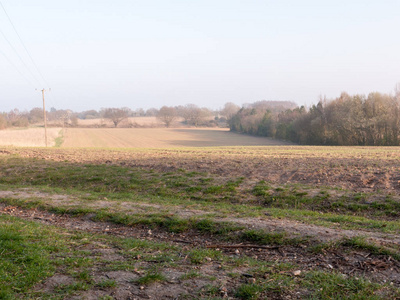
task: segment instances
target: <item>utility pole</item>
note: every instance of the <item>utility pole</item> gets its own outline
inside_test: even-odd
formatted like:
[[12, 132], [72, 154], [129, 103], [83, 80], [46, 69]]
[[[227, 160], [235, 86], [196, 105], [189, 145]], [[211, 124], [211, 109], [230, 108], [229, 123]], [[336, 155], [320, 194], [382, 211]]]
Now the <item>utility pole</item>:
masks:
[[45, 99], [44, 92], [45, 94], [45, 89], [42, 89], [43, 105], [43, 112], [44, 120], [45, 136], [45, 143], [46, 147], [48, 146], [47, 135], [47, 122], [45, 106]]

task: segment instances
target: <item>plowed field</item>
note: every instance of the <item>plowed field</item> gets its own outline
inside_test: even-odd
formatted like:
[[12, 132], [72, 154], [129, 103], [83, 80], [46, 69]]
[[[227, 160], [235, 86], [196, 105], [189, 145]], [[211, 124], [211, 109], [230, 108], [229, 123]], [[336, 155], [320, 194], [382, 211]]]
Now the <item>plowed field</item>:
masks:
[[65, 131], [63, 147], [93, 147], [116, 148], [160, 148], [183, 147], [239, 146], [254, 146], [277, 145], [283, 145], [288, 143], [267, 138], [248, 136], [230, 132], [226, 129], [176, 129], [154, 128], [72, 128]]

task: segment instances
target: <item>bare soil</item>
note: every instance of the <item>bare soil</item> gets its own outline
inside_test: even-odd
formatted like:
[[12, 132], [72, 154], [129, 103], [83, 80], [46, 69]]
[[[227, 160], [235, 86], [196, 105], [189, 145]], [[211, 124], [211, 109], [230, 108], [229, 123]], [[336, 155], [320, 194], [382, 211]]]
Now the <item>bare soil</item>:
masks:
[[[295, 184], [312, 187], [336, 189], [339, 195], [343, 189], [359, 192], [368, 192], [397, 197], [400, 191], [400, 148], [317, 147], [283, 146], [274, 147], [175, 149], [90, 150], [80, 149], [52, 149], [6, 148], [0, 149], [0, 156], [15, 156], [63, 162], [80, 165], [88, 163], [114, 165], [166, 172], [181, 169], [211, 174], [223, 178], [233, 178], [244, 177], [244, 182], [254, 183], [263, 180], [276, 185]], [[193, 232], [178, 234], [167, 232], [160, 229], [152, 230], [144, 226], [131, 227], [102, 222], [93, 222], [89, 216], [80, 218], [63, 215], [56, 215], [36, 209], [26, 209], [0, 204], [0, 213], [74, 230], [172, 243], [186, 249], [192, 249], [216, 246], [219, 250], [228, 255], [245, 255], [263, 261], [292, 263], [299, 266], [299, 271], [320, 270], [334, 270], [346, 276], [364, 276], [377, 282], [388, 283], [400, 287], [400, 263], [389, 256], [373, 255], [362, 250], [331, 248], [320, 253], [313, 253], [308, 250], [306, 245], [272, 247], [268, 249], [247, 245], [222, 242], [215, 236]], [[398, 234], [385, 234], [360, 230], [344, 230], [313, 225], [282, 219], [265, 218], [222, 218], [217, 221], [228, 221], [268, 231], [286, 231], [294, 237], [308, 236], [317, 241], [330, 242], [346, 237], [365, 236], [375, 243], [385, 246], [400, 245], [400, 238]], [[119, 284], [112, 296], [116, 299], [176, 299], [183, 294], [191, 295], [201, 290], [208, 281], [199, 279], [181, 284], [178, 278], [183, 274], [173, 269], [167, 269], [169, 281], [152, 285], [141, 289], [131, 281], [141, 275], [134, 272], [110, 272], [94, 271], [97, 278], [115, 278]], [[230, 290], [240, 282], [246, 282], [246, 277], [232, 278], [214, 260], [198, 267], [207, 275], [216, 277], [218, 286]], [[37, 198], [52, 197], [54, 202], [73, 204], [75, 200], [65, 195], [50, 195], [26, 190], [1, 192], [0, 197]], [[57, 274], [37, 288], [51, 290], [59, 282], [69, 283], [70, 277]], [[109, 260], [120, 259], [115, 249], [103, 249], [99, 246], [90, 250], [100, 254]], [[208, 213], [198, 210], [189, 210], [177, 207], [171, 212], [185, 218]], [[271, 295], [270, 299], [298, 299], [305, 295], [299, 290], [299, 294]], [[105, 294], [100, 290], [89, 290], [84, 296], [88, 299], [95, 299]], [[158, 207], [151, 204], [133, 203], [121, 203], [128, 209], [140, 208], [146, 206]], [[242, 274], [246, 274], [248, 267], [242, 266], [234, 270]], [[189, 264], [183, 270], [190, 270], [193, 266]], [[99, 202], [96, 205], [107, 205]]]
[[[400, 245], [400, 238], [398, 235], [360, 230], [346, 230], [338, 228], [330, 228], [291, 220], [270, 218], [266, 216], [262, 218], [240, 218], [234, 217], [218, 218], [214, 218], [215, 221], [222, 222], [230, 222], [239, 224], [250, 229], [261, 229], [267, 232], [285, 232], [291, 235], [291, 237], [309, 237], [316, 241], [325, 243], [334, 242], [346, 238], [350, 238], [358, 236], [368, 236], [368, 240], [381, 245]], [[0, 191], [0, 198], [7, 198], [26, 199], [34, 197], [36, 198], [51, 199], [56, 207], [58, 202], [67, 205], [73, 205], [76, 203], [69, 195], [57, 195], [38, 192], [36, 191], [22, 190], [20, 191]], [[128, 201], [130, 202], [120, 202], [118, 203], [124, 211], [128, 211], [133, 214], [142, 212], [142, 208], [146, 208], [151, 207], [158, 211], [162, 210], [162, 206], [157, 204], [143, 203]], [[178, 206], [174, 206], [169, 208], [168, 212], [172, 215], [187, 218], [199, 216], [205, 216], [211, 212], [187, 209]], [[103, 200], [95, 201], [91, 208], [100, 208], [111, 207], [110, 202]], [[93, 227], [81, 225], [75, 228], [78, 229], [87, 230]], [[43, 213], [37, 210], [32, 210], [33, 216], [38, 213]], [[0, 208], [7, 207], [3, 204], [0, 204]], [[73, 219], [74, 224], [77, 221]], [[65, 227], [71, 228], [69, 225]]]
[[[31, 220], [48, 225], [52, 225], [74, 230], [125, 237], [172, 243], [186, 249], [217, 246], [224, 253], [228, 255], [245, 255], [254, 259], [280, 263], [298, 264], [300, 272], [315, 270], [335, 270], [347, 276], [354, 275], [364, 276], [378, 282], [387, 282], [400, 287], [400, 280], [398, 276], [400, 269], [400, 262], [383, 256], [373, 256], [363, 251], [343, 251], [332, 249], [318, 254], [314, 254], [307, 250], [307, 246], [285, 246], [273, 247], [269, 249], [253, 246], [243, 248], [244, 244], [231, 244], [226, 242], [222, 243], [215, 237], [194, 232], [188, 232], [181, 234], [170, 233], [160, 230], [150, 230], [145, 226], [130, 227], [108, 223], [90, 221], [90, 217], [80, 218], [75, 218], [65, 215], [57, 215], [47, 212], [34, 209], [27, 210], [16, 207], [0, 204], [0, 213]], [[184, 285], [177, 279], [184, 274], [170, 268], [169, 281], [141, 289], [136, 285], [132, 284], [132, 279], [137, 279], [141, 274], [137, 272], [103, 272], [93, 273], [94, 276], [117, 280], [119, 284], [117, 289], [112, 294], [115, 299], [178, 299], [179, 295], [190, 294], [201, 289], [203, 283], [197, 279]], [[211, 260], [209, 263], [198, 267], [201, 271], [209, 276], [217, 277], [221, 287], [231, 288], [244, 278], [234, 279], [230, 278], [221, 270], [221, 266]], [[71, 280], [70, 276], [54, 275], [37, 288], [50, 290], [60, 283], [68, 284]], [[100, 253], [104, 259], [113, 260], [121, 259], [113, 249], [102, 249], [101, 245], [90, 250]], [[102, 292], [90, 290], [83, 295], [89, 299], [96, 299]], [[272, 297], [274, 299], [296, 299], [301, 298], [301, 294]], [[329, 235], [334, 238], [343, 233], [326, 230], [325, 237]], [[247, 266], [242, 266], [234, 270], [246, 275]], [[309, 229], [324, 230], [310, 225]]]
[[[181, 169], [192, 171], [208, 173], [230, 178], [243, 177], [248, 181], [256, 182], [262, 180], [280, 185], [290, 183], [294, 183], [311, 186], [344, 189], [360, 192], [368, 192], [381, 191], [387, 194], [398, 195], [400, 190], [400, 147], [372, 147], [368, 148], [352, 147], [330, 147], [274, 146], [268, 147], [225, 148], [175, 149], [159, 149], [103, 150], [91, 149], [90, 151], [75, 149], [39, 149], [7, 148], [0, 150], [0, 154], [57, 161], [81, 164], [82, 163], [107, 164], [156, 170], [166, 172]], [[229, 132], [223, 132], [220, 134], [229, 134]]]
[[63, 148], [76, 147], [126, 148], [165, 148], [188, 147], [205, 147], [228, 146], [251, 146], [274, 145], [284, 145], [288, 143], [268, 138], [255, 137], [229, 132], [228, 129], [214, 128], [69, 128], [65, 131], [64, 138]]

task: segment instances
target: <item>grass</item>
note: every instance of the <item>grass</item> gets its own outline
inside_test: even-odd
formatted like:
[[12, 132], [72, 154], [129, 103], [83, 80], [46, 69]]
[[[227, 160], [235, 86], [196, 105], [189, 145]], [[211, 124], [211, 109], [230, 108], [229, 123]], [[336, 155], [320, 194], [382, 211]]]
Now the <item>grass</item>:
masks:
[[314, 272], [310, 272], [305, 275], [302, 285], [312, 291], [312, 299], [382, 299], [382, 295], [380, 293], [387, 289], [391, 288], [386, 286], [377, 289], [377, 285], [368, 281], [363, 278], [356, 278], [343, 276], [342, 274], [330, 273], [316, 271]]
[[89, 260], [83, 263], [80, 251], [75, 251], [68, 254], [70, 245], [79, 241], [79, 237], [73, 240], [62, 233], [50, 228], [41, 226], [35, 223], [24, 221], [10, 217], [0, 216], [0, 247], [1, 251], [0, 262], [0, 280], [2, 283], [0, 286], [0, 299], [14, 299], [13, 296], [21, 294], [29, 294], [30, 290], [38, 283], [44, 279], [51, 276], [55, 273], [57, 266], [62, 264], [65, 268], [72, 269], [67, 266], [87, 266], [92, 264]]
[[235, 292], [235, 296], [240, 299], [246, 300], [257, 299], [259, 294], [263, 291], [263, 290], [262, 286], [255, 284], [244, 284], [240, 286], [239, 286]]
[[[242, 283], [240, 276], [230, 276], [235, 282], [234, 287], [228, 292], [235, 294], [238, 299], [254, 299], [275, 294], [289, 294], [293, 291], [299, 289], [314, 299], [326, 299], [333, 296], [337, 298], [359, 299], [371, 293], [377, 299], [399, 295], [399, 291], [392, 287], [369, 282], [363, 278], [347, 280], [340, 275], [333, 272], [303, 272], [301, 277], [286, 276], [299, 267], [293, 265], [272, 263], [244, 257], [227, 256], [220, 251], [199, 248], [185, 250], [168, 244], [134, 239], [73, 232], [5, 216], [0, 216], [0, 238], [2, 253], [0, 257], [0, 271], [2, 283], [0, 287], [0, 299], [31, 298], [44, 298], [59, 299], [80, 295], [86, 291], [101, 291], [101, 297], [108, 297], [108, 293], [119, 286], [115, 279], [96, 279], [96, 273], [108, 272], [112, 270], [124, 270], [124, 272], [138, 272], [136, 268], [143, 274], [131, 283], [139, 286], [162, 282], [166, 283], [171, 280], [169, 273], [174, 269], [185, 272], [180, 279], [185, 280], [200, 278], [204, 281], [209, 282], [210, 288], [207, 293], [211, 295], [219, 292], [212, 289], [217, 278], [202, 270], [193, 268], [200, 265], [216, 263], [225, 267], [218, 272], [226, 272], [228, 277], [238, 265], [243, 272], [252, 274], [257, 280], [255, 284]], [[58, 284], [49, 294], [33, 288], [55, 274], [63, 274], [69, 278], [70, 282]], [[121, 258], [117, 260], [106, 260], [96, 253], [98, 248], [114, 250]], [[267, 271], [269, 278], [266, 282], [260, 278]], [[251, 233], [252, 237], [259, 236], [259, 233]], [[352, 241], [360, 247], [360, 241]], [[243, 271], [244, 266], [250, 269]]]
[[[265, 210], [277, 212], [294, 211], [306, 221], [317, 221], [309, 217], [313, 212], [324, 213], [320, 218], [326, 220], [325, 227], [329, 222], [345, 224], [349, 228], [355, 228], [363, 217], [367, 220], [361, 226], [373, 223], [372, 230], [395, 231], [400, 229], [397, 219], [400, 213], [400, 201], [394, 199], [389, 195], [380, 198], [373, 194], [361, 194], [357, 192], [343, 191], [337, 196], [333, 196], [328, 190], [322, 190], [318, 193], [309, 193], [310, 187], [298, 185], [288, 185], [274, 188], [265, 181], [259, 181], [251, 188], [244, 189], [244, 179], [240, 177], [223, 181], [217, 177], [209, 177], [209, 174], [196, 173], [180, 169], [166, 173], [129, 167], [92, 164], [79, 165], [62, 162], [54, 162], [31, 159], [23, 159], [15, 157], [2, 161], [6, 167], [4, 174], [0, 179], [0, 184], [10, 186], [47, 188], [49, 190], [84, 194], [88, 200], [104, 198], [111, 201], [137, 201], [161, 204], [165, 209], [173, 205], [183, 205], [201, 209], [219, 211], [223, 213], [232, 212], [242, 215], [253, 216], [262, 215]], [[343, 218], [339, 222], [335, 221], [334, 217]], [[286, 217], [295, 216], [291, 212]], [[81, 205], [91, 204], [87, 202]]]
[[[288, 232], [256, 229], [246, 218], [274, 218], [289, 219], [332, 228], [353, 229], [396, 234], [400, 233], [400, 201], [395, 193], [387, 191], [363, 192], [295, 182], [283, 184], [265, 180], [244, 177], [240, 166], [241, 153], [245, 153], [247, 162], [255, 168], [262, 162], [267, 164], [270, 154], [264, 149], [252, 148], [216, 149], [205, 150], [132, 150], [133, 154], [145, 157], [140, 163], [117, 158], [121, 156], [131, 157], [129, 152], [107, 151], [111, 163], [98, 158], [99, 152], [89, 152], [94, 156], [84, 163], [75, 161], [71, 151], [40, 150], [38, 155], [56, 157], [57, 161], [0, 154], [0, 190], [15, 192], [0, 199], [2, 203], [23, 208], [35, 208], [73, 217], [85, 216], [94, 221], [149, 228], [181, 237], [194, 234], [199, 238], [206, 237], [217, 243], [237, 243], [263, 245], [277, 245], [281, 248], [297, 249], [307, 255], [321, 254], [331, 251], [350, 253], [355, 250], [378, 257], [385, 256], [400, 261], [399, 249], [394, 245], [380, 245], [372, 243], [366, 238], [356, 237], [325, 243], [318, 243], [305, 235], [294, 237]], [[77, 297], [86, 291], [98, 291], [100, 299], [110, 297], [112, 290], [123, 288], [117, 278], [105, 278], [104, 272], [118, 271], [131, 272], [135, 277], [129, 284], [146, 286], [158, 282], [165, 285], [174, 280], [171, 274], [188, 284], [193, 280], [205, 281], [209, 288], [199, 289], [199, 297], [220, 297], [220, 277], [229, 277], [232, 282], [228, 292], [239, 299], [273, 298], [284, 295], [298, 295], [307, 299], [378, 299], [399, 297], [399, 292], [395, 287], [370, 281], [360, 276], [346, 276], [333, 271], [316, 270], [312, 271], [302, 270], [300, 277], [292, 274], [300, 266], [277, 263], [248, 258], [242, 250], [239, 255], [187, 245], [181, 248], [170, 244], [128, 238], [94, 235], [67, 231], [7, 217], [0, 216], [0, 281], [0, 299], [31, 298], [55, 298]], [[287, 159], [294, 156], [301, 163], [306, 153], [310, 158], [319, 158], [324, 171], [326, 155], [349, 158], [356, 155], [370, 160], [357, 159], [351, 167], [369, 170], [377, 164], [393, 164], [392, 150], [334, 148], [331, 152], [319, 147], [316, 153], [305, 148], [286, 148], [279, 153]], [[68, 278], [68, 282], [56, 286], [51, 295], [36, 288], [55, 274], [62, 274]], [[172, 154], [182, 159], [190, 157], [194, 160], [186, 169], [184, 164], [171, 166], [167, 160]], [[111, 259], [94, 250], [99, 248], [113, 251], [118, 259]], [[218, 159], [230, 155], [234, 158], [223, 170]], [[332, 168], [347, 168], [348, 164], [343, 161], [338, 163], [326, 162]], [[251, 274], [256, 282], [249, 282], [243, 278], [242, 273]], [[152, 163], [159, 156], [163, 164], [159, 165]], [[307, 167], [298, 164], [304, 174]], [[30, 150], [25, 150], [23, 156], [29, 156]], [[270, 148], [271, 153], [278, 151]]]
[[61, 147], [64, 141], [64, 133], [62, 129], [59, 133], [59, 135], [56, 139], [55, 137], [55, 143], [54, 147], [59, 148], [57, 147]]
[[397, 260], [400, 260], [400, 247], [398, 246], [397, 245], [397, 249], [390, 248], [374, 244], [375, 243], [368, 242], [366, 238], [364, 237], [356, 236], [358, 237], [348, 238], [344, 238], [342, 242], [340, 244], [345, 247], [349, 247], [359, 249], [365, 250], [372, 254], [377, 255], [382, 255], [389, 256]]
[[167, 278], [160, 272], [156, 270], [151, 270], [144, 276], [143, 276], [137, 280], [136, 281], [137, 284], [142, 285], [147, 285], [151, 284], [155, 282], [162, 282], [167, 280]]

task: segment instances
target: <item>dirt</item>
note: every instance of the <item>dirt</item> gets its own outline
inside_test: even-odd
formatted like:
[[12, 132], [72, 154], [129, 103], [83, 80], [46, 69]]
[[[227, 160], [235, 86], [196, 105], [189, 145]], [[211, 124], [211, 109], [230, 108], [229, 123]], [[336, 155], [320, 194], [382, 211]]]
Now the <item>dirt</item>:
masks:
[[[400, 167], [400, 148], [369, 148], [365, 149], [346, 147], [328, 148], [337, 151], [332, 153], [319, 147], [281, 146], [261, 148], [257, 147], [237, 148], [190, 149], [168, 150], [159, 149], [135, 150], [90, 150], [90, 156], [86, 150], [72, 149], [50, 149], [6, 148], [2, 150], [4, 155], [17, 155], [22, 157], [42, 159], [75, 164], [83, 164], [88, 163], [117, 165], [121, 166], [148, 169], [166, 172], [182, 169], [189, 171], [203, 172], [229, 178], [244, 177], [246, 181], [258, 182], [262, 180], [275, 184], [298, 184], [321, 187], [326, 187], [351, 190], [355, 192], [374, 192], [381, 191], [395, 195], [400, 191], [400, 176], [398, 171]], [[311, 151], [315, 148], [315, 153]]]
[[266, 138], [242, 135], [230, 132], [225, 128], [128, 128], [68, 128], [65, 132], [62, 147], [85, 147], [120, 148], [166, 148], [189, 147], [204, 147], [227, 146], [252, 146], [275, 145], [287, 145], [292, 143]]
[[[357, 192], [377, 192], [395, 197], [399, 193], [400, 187], [399, 162], [400, 148], [389, 148], [377, 151], [372, 148], [342, 152], [337, 149], [332, 153], [325, 151], [308, 152], [310, 148], [294, 147], [282, 147], [278, 149], [270, 148], [252, 148], [244, 150], [237, 148], [205, 150], [139, 150], [125, 151], [111, 150], [107, 151], [91, 150], [90, 156], [84, 150], [68, 149], [20, 149], [12, 148], [0, 149], [0, 155], [34, 158], [76, 164], [88, 163], [118, 165], [122, 166], [157, 170], [163, 172], [181, 169], [206, 173], [232, 178], [245, 176], [245, 182], [256, 182], [263, 180], [279, 185], [293, 183], [323, 188], [325, 186], [332, 188], [347, 189]], [[243, 248], [239, 245], [220, 241], [217, 237], [193, 232], [174, 234], [157, 229], [150, 232], [148, 227], [141, 226], [131, 227], [102, 222], [93, 222], [88, 215], [81, 218], [55, 214], [35, 209], [26, 209], [0, 204], [0, 213], [31, 220], [44, 224], [58, 226], [66, 229], [171, 243], [185, 249], [190, 249], [216, 246], [227, 255], [238, 256], [246, 255], [258, 260], [280, 263], [290, 263], [298, 266], [300, 272], [315, 270], [333, 270], [345, 276], [364, 276], [375, 281], [400, 287], [400, 263], [388, 256], [374, 255], [364, 251], [351, 249], [344, 252], [342, 248], [329, 249], [317, 254], [310, 252], [305, 244], [280, 246], [267, 249], [251, 246]], [[118, 281], [118, 287], [113, 290], [112, 295], [115, 299], [177, 299], [184, 294], [193, 295], [199, 293], [209, 281], [198, 279], [186, 281], [183, 285], [178, 279], [183, 271], [170, 268], [163, 270], [168, 276], [168, 281], [147, 286], [142, 288], [133, 281], [142, 274], [131, 272], [106, 272], [94, 269], [93, 277], [114, 279]], [[228, 221], [238, 223], [252, 228], [270, 231], [284, 231], [295, 237], [309, 236], [313, 241], [328, 242], [338, 240], [344, 237], [367, 236], [369, 240], [385, 246], [400, 245], [400, 239], [398, 235], [358, 230], [344, 230], [319, 226], [283, 219], [275, 219], [266, 215], [260, 218], [219, 218], [218, 221]], [[218, 278], [216, 284], [230, 291], [240, 282], [246, 282], [246, 278], [231, 278], [214, 260], [200, 266], [202, 273]], [[54, 204], [78, 204], [75, 199], [65, 195], [50, 195], [43, 193], [21, 190], [21, 191], [0, 191], [0, 197], [35, 198], [50, 198]], [[95, 245], [90, 250], [93, 255], [98, 255], [108, 260], [117, 260], [122, 259], [115, 249]], [[38, 289], [51, 290], [59, 282], [71, 282], [71, 277], [57, 274], [44, 282]], [[170, 212], [185, 218], [208, 213], [200, 210], [182, 209], [169, 207]], [[150, 204], [121, 202], [121, 207], [128, 209], [160, 209], [160, 206]], [[92, 289], [82, 295], [88, 299], [96, 299], [107, 294], [103, 289]], [[302, 297], [301, 290], [299, 294], [294, 293], [277, 297], [272, 295], [274, 299], [294, 299]], [[241, 274], [246, 274], [247, 267], [243, 266], [235, 270]], [[94, 205], [107, 205], [107, 201], [99, 200]], [[193, 266], [188, 264], [181, 267], [188, 272]]]
[[[219, 218], [214, 218], [215, 221], [222, 222], [230, 222], [244, 226], [253, 229], [260, 229], [269, 232], [285, 232], [289, 234], [293, 237], [306, 236], [311, 238], [316, 241], [325, 243], [334, 242], [346, 238], [350, 238], [360, 236], [368, 236], [368, 240], [381, 245], [390, 245], [395, 244], [400, 245], [400, 236], [393, 234], [383, 233], [360, 230], [348, 230], [337, 228], [330, 228], [316, 225], [308, 224], [298, 221], [283, 219], [278, 219], [269, 217], [267, 211], [265, 217], [249, 218], [235, 218], [231, 217]], [[79, 204], [79, 202], [72, 200], [69, 195], [49, 194], [25, 189], [21, 191], [0, 191], [0, 198], [5, 197], [19, 199], [39, 198], [46, 199], [52, 199], [52, 205], [57, 206], [60, 202], [64, 205]], [[138, 213], [144, 211], [140, 208], [152, 208], [159, 211], [163, 208], [161, 205], [135, 202], [118, 202], [117, 205], [125, 211], [131, 213]], [[199, 217], [204, 217], [211, 212], [199, 210], [190, 210], [178, 206], [168, 207], [168, 213], [182, 218]], [[78, 229], [87, 230], [97, 226], [95, 222], [91, 223], [87, 221], [80, 224], [73, 218], [73, 222], [68, 226], [65, 222], [64, 226], [74, 229]], [[92, 208], [111, 208], [112, 204], [104, 200], [90, 202]], [[5, 205], [0, 203], [0, 209], [7, 211]], [[41, 211], [36, 210], [32, 211], [33, 216]], [[73, 228], [73, 224], [78, 227]]]
[[[288, 263], [298, 265], [301, 272], [315, 270], [334, 270], [346, 276], [355, 275], [364, 276], [378, 282], [390, 282], [394, 285], [400, 287], [400, 280], [398, 276], [400, 269], [400, 263], [386, 256], [377, 256], [361, 251], [343, 251], [336, 249], [327, 250], [317, 254], [308, 251], [306, 245], [273, 247], [269, 249], [253, 246], [242, 248], [243, 244], [237, 245], [219, 241], [217, 237], [201, 234], [197, 232], [187, 232], [180, 234], [169, 233], [159, 229], [150, 229], [144, 226], [129, 227], [105, 222], [94, 222], [90, 220], [90, 216], [79, 218], [62, 215], [56, 215], [48, 212], [35, 209], [27, 210], [2, 204], [0, 208], [0, 213], [34, 221], [49, 225], [53, 225], [73, 230], [141, 239], [153, 241], [172, 243], [185, 249], [211, 247], [215, 245], [227, 255], [239, 256], [244, 255], [259, 260], [281, 263]], [[192, 283], [185, 281], [185, 286], [174, 280], [180, 276], [175, 269], [165, 269], [163, 273], [170, 273], [168, 282], [141, 289], [132, 279], [138, 278], [139, 273], [131, 272], [112, 272], [94, 271], [93, 276], [118, 280], [118, 287], [113, 292], [114, 299], [170, 299], [177, 299], [177, 295], [192, 294], [200, 291], [203, 286], [201, 281], [195, 279]], [[266, 230], [279, 230], [283, 227], [287, 230], [303, 234], [315, 234], [314, 238], [332, 240], [346, 235], [350, 236], [359, 235], [360, 231], [343, 231], [308, 225], [302, 228], [302, 224], [289, 222], [285, 220], [269, 220]], [[207, 268], [201, 273], [217, 277], [219, 285], [231, 288], [237, 283], [237, 279], [228, 278], [217, 262], [211, 262], [200, 268]], [[104, 259], [113, 261], [123, 259], [114, 249], [101, 247], [103, 245], [95, 245], [90, 248], [92, 255], [100, 256]], [[47, 291], [62, 281], [65, 285], [72, 281], [70, 277], [58, 274], [46, 280], [39, 288]], [[94, 299], [105, 292], [95, 290], [84, 294], [89, 299]], [[398, 239], [394, 240], [388, 240], [383, 237], [377, 236], [373, 239], [383, 242], [398, 243]], [[246, 267], [242, 267], [235, 270], [246, 275]], [[259, 219], [251, 221], [256, 224], [265, 226], [265, 223], [259, 223]], [[293, 294], [280, 299], [291, 299], [296, 298]], [[236, 220], [245, 223], [250, 220]], [[186, 270], [190, 270], [192, 266], [188, 265]]]

